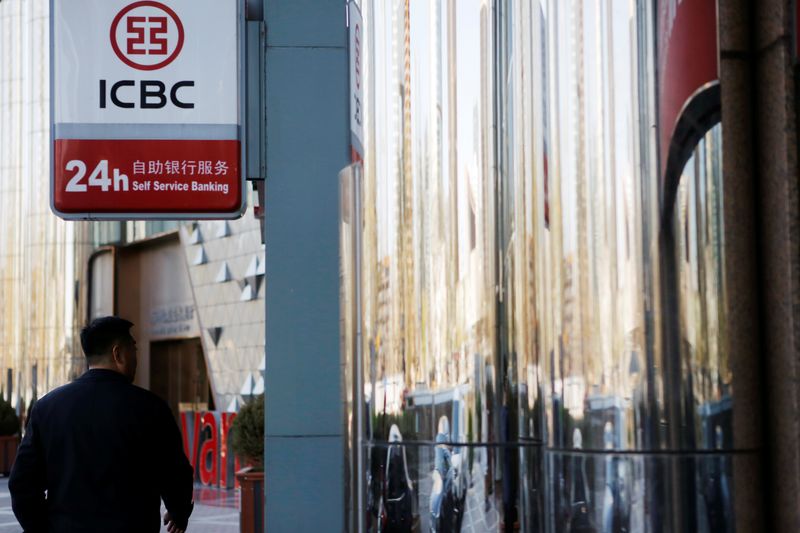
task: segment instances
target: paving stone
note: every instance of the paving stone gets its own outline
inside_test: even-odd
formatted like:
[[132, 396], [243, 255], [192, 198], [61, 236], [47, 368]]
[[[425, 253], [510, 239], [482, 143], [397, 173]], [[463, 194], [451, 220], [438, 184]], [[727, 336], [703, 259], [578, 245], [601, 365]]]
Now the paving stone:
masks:
[[[236, 533], [240, 532], [239, 523], [239, 495], [237, 490], [221, 490], [196, 487], [195, 492], [195, 507], [189, 522], [187, 533]], [[0, 478], [0, 533], [20, 533], [22, 530], [15, 518], [12, 511], [10, 494], [8, 490], [8, 478]], [[161, 533], [166, 533], [166, 529], [162, 526]], [[162, 504], [162, 516], [165, 509]]]

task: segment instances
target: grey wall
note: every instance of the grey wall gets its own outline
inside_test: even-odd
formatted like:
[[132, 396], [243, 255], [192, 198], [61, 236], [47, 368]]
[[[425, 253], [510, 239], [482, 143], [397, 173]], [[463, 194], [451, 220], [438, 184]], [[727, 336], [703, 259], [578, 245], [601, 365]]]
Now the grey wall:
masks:
[[343, 522], [343, 449], [339, 349], [338, 171], [349, 163], [347, 30], [343, 0], [265, 0], [265, 17], [267, 28], [266, 84], [267, 102], [266, 257], [266, 438], [265, 461], [266, 522], [269, 533], [303, 531], [341, 531]]

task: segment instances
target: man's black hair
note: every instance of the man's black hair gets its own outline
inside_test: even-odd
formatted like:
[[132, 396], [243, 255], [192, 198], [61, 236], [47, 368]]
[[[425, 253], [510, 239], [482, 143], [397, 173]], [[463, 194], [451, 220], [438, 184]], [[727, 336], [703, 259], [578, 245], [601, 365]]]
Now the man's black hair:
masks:
[[134, 324], [130, 321], [114, 316], [106, 316], [94, 320], [88, 325], [83, 328], [80, 334], [82, 348], [87, 358], [91, 363], [108, 355], [113, 345], [118, 342], [127, 340], [131, 338], [130, 329]]

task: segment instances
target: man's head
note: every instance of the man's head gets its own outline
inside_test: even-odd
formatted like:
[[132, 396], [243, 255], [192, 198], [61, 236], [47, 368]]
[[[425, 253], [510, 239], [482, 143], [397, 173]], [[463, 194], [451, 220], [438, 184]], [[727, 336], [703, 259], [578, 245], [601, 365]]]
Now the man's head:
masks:
[[132, 382], [135, 375], [137, 363], [137, 354], [136, 343], [129, 330], [133, 325], [130, 321], [114, 316], [108, 316], [95, 319], [81, 331], [81, 345], [86, 356], [89, 368], [100, 368], [114, 370], [126, 376]]

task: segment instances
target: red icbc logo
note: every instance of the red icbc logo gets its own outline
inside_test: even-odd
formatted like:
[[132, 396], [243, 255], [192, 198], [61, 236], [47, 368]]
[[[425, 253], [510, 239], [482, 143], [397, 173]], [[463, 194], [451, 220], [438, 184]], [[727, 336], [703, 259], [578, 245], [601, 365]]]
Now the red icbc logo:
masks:
[[133, 68], [148, 71], [160, 69], [174, 61], [181, 51], [184, 40], [184, 29], [179, 17], [172, 9], [158, 2], [150, 0], [142, 0], [131, 4], [122, 9], [113, 20], [110, 31], [110, 37], [112, 48], [121, 61]]

